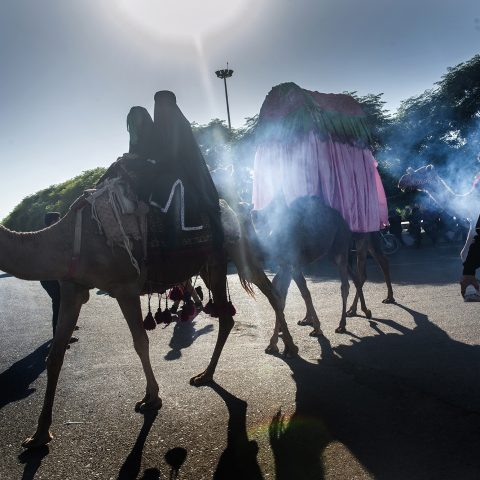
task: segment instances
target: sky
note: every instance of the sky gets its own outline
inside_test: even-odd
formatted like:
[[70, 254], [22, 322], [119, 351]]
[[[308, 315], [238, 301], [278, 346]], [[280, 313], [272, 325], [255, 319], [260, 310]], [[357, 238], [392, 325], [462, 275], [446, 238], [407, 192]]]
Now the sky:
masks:
[[402, 100], [431, 88], [449, 67], [471, 58], [480, 51], [480, 2], [475, 0], [148, 0], [0, 0], [0, 184], [1, 190], [0, 219], [5, 217], [24, 197], [98, 166], [108, 166], [129, 148], [125, 119], [131, 105], [143, 105], [153, 113], [153, 95], [158, 90], [168, 89], [175, 92], [179, 106], [189, 120], [204, 124], [215, 118], [227, 119], [223, 83], [213, 72], [228, 65], [235, 72], [228, 82], [231, 117], [233, 127], [242, 127], [245, 118], [257, 114], [268, 91], [280, 83], [292, 81], [304, 88], [324, 92], [356, 91], [360, 94], [383, 93], [388, 107], [393, 113]]

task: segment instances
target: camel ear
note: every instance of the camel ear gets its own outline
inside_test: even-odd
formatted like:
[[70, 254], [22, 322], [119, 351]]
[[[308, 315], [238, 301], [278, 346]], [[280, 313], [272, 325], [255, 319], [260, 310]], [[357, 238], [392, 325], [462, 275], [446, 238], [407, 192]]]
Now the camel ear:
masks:
[[434, 167], [432, 164], [430, 164], [426, 166], [426, 171], [429, 172], [433, 171]]
[[406, 173], [408, 174], [412, 174], [414, 171], [415, 170], [411, 167], [409, 167], [406, 169]]

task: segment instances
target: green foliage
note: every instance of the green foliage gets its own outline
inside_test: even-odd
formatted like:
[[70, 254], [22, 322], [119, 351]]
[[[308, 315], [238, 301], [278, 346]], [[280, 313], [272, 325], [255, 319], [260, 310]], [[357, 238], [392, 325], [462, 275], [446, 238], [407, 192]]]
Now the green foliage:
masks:
[[480, 147], [480, 134], [479, 130], [480, 112], [480, 55], [476, 55], [468, 61], [448, 69], [447, 73], [430, 89], [417, 96], [412, 97], [402, 102], [395, 118], [390, 134], [389, 142], [395, 155], [408, 159], [406, 162], [415, 166], [431, 162], [438, 167], [455, 165], [457, 169], [461, 167], [474, 168]]
[[99, 178], [103, 175], [105, 169], [100, 167], [95, 169], [86, 171], [80, 175], [60, 184], [51, 186], [25, 198], [14, 209], [2, 222], [7, 228], [17, 231], [32, 231], [44, 228], [44, 216], [46, 212], [56, 211], [60, 212], [62, 216], [68, 211], [70, 205], [82, 194], [84, 190], [94, 187]]
[[[396, 182], [406, 166], [418, 166], [429, 163], [444, 169], [448, 167], [458, 176], [458, 170], [470, 168], [473, 172], [478, 169], [477, 156], [480, 152], [480, 54], [452, 68], [429, 90], [403, 101], [395, 116], [387, 111], [381, 94], [369, 94], [361, 97], [355, 92], [346, 92], [362, 104], [373, 139], [372, 147], [379, 164], [379, 169], [391, 207], [401, 207], [412, 201], [412, 197], [399, 191]], [[243, 127], [230, 130], [223, 120], [213, 119], [206, 125], [192, 124], [192, 129], [207, 163], [211, 169], [233, 165], [237, 190], [242, 200], [251, 201], [252, 170], [255, 154], [255, 138], [258, 125], [258, 115], [246, 119]], [[84, 189], [91, 188], [105, 170], [98, 167], [59, 185], [52, 186], [24, 199], [3, 222], [9, 228], [21, 231], [35, 230], [43, 227], [43, 216], [46, 211], [58, 211], [63, 214]]]

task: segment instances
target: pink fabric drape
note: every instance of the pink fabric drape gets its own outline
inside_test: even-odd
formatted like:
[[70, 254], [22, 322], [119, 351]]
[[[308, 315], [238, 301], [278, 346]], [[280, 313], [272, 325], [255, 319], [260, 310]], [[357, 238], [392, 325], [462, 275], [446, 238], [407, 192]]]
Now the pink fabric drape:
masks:
[[336, 142], [321, 140], [311, 131], [305, 139], [294, 144], [283, 145], [278, 143], [263, 144], [257, 148], [254, 166], [253, 189], [253, 203], [256, 211], [266, 207], [277, 193], [282, 192], [288, 205], [299, 196], [318, 195], [330, 206], [338, 210], [354, 232], [364, 232], [377, 231], [388, 223], [387, 203], [384, 189], [377, 168], [377, 164], [370, 150]]

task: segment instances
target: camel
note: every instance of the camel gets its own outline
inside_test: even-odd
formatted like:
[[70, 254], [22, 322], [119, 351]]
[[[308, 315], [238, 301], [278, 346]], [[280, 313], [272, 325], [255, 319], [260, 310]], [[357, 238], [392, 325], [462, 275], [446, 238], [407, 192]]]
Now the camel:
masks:
[[475, 225], [479, 214], [478, 203], [478, 198], [473, 201], [471, 195], [478, 190], [475, 184], [467, 191], [462, 194], [455, 193], [438, 174], [433, 165], [426, 165], [415, 170], [409, 166], [406, 172], [399, 180], [398, 186], [401, 190], [412, 189], [425, 192], [443, 209], [453, 216], [461, 215], [468, 219], [470, 226], [467, 240], [461, 252], [462, 259], [465, 260], [469, 246], [475, 235]]
[[[135, 410], [142, 413], [151, 410], [158, 410], [162, 405], [158, 385], [149, 358], [149, 340], [143, 325], [140, 297], [147, 275], [147, 268], [139, 261], [139, 272], [135, 268], [127, 251], [121, 248], [108, 246], [103, 235], [99, 234], [98, 227], [89, 208], [73, 207], [58, 223], [39, 231], [25, 233], [13, 232], [0, 225], [0, 269], [20, 279], [28, 280], [61, 279], [61, 304], [58, 324], [47, 361], [47, 385], [43, 404], [35, 433], [23, 442], [23, 447], [28, 448], [43, 446], [51, 441], [52, 412], [57, 384], [68, 342], [76, 325], [82, 305], [88, 301], [90, 288], [95, 287], [110, 293], [117, 301], [130, 329], [135, 350], [140, 359], [146, 379], [146, 394], [135, 406]], [[167, 258], [160, 273], [162, 284], [168, 287], [185, 281], [200, 272], [211, 291], [219, 312], [219, 329], [215, 347], [207, 368], [189, 381], [196, 386], [203, 385], [213, 380], [213, 376], [223, 348], [234, 322], [227, 305], [226, 282], [227, 256], [231, 258], [237, 267], [242, 285], [248, 290], [249, 282], [254, 283], [267, 297], [275, 311], [276, 323], [281, 330], [286, 354], [295, 355], [298, 349], [293, 342], [284, 318], [282, 303], [251, 251], [245, 235], [234, 243], [225, 243], [225, 249], [214, 253], [171, 259]], [[142, 241], [135, 241], [133, 247], [134, 257], [141, 259], [143, 254]], [[278, 329], [277, 327], [267, 350], [277, 351]], [[75, 235], [78, 222], [82, 223], [81, 235]], [[79, 256], [74, 253], [80, 242], [81, 248]]]
[[[388, 260], [381, 248], [380, 231], [361, 233], [357, 232], [353, 233], [352, 237], [355, 244], [358, 278], [362, 286], [366, 280], [366, 259], [368, 253], [373, 257], [381, 269], [387, 286], [387, 296], [381, 303], [388, 304], [395, 303]], [[233, 166], [216, 168], [211, 173], [216, 186], [222, 197], [228, 199], [230, 205], [241, 206], [240, 218], [244, 217], [247, 210], [252, 210], [240, 200], [235, 186]], [[306, 304], [306, 313], [303, 319], [298, 321], [298, 325], [305, 325], [314, 326], [314, 332], [318, 332], [318, 318], [312, 303], [311, 296], [302, 273], [297, 270], [293, 278]], [[357, 316], [357, 311], [359, 296], [357, 288], [352, 304], [346, 313], [347, 317]], [[262, 223], [268, 223], [268, 216], [273, 214], [271, 208], [262, 214]], [[251, 243], [255, 246], [258, 242], [255, 234], [250, 234]], [[278, 212], [278, 206], [274, 205], [273, 209]], [[321, 236], [323, 232], [319, 231], [316, 235]], [[367, 315], [368, 309], [362, 309]]]
[[[273, 284], [281, 297], [283, 307], [292, 278], [299, 288], [307, 308], [307, 317], [314, 329], [309, 335], [318, 337], [324, 335], [302, 272], [303, 267], [323, 257], [331, 257], [339, 269], [341, 281], [342, 311], [339, 325], [335, 331], [339, 333], [346, 333], [346, 306], [349, 290], [348, 276], [350, 275], [356, 287], [362, 310], [368, 318], [371, 318], [371, 313], [366, 306], [362, 290], [362, 285], [356, 273], [349, 267], [348, 258], [352, 234], [347, 224], [339, 212], [328, 206], [317, 196], [298, 197], [288, 208], [282, 197], [278, 197], [266, 208], [257, 214], [257, 224], [267, 227], [270, 232], [263, 245], [279, 265], [279, 270], [273, 280]], [[276, 322], [275, 335], [281, 326]]]

